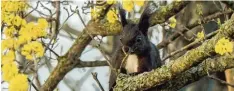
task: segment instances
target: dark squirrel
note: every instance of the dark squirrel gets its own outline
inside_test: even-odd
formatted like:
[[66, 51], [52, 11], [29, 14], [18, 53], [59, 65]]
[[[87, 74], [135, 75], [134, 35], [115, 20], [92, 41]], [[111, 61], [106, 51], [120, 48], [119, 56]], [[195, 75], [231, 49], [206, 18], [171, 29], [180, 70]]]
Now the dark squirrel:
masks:
[[[150, 25], [149, 22], [150, 13], [150, 9], [147, 7], [144, 11], [142, 15], [138, 24], [128, 23], [125, 17], [125, 9], [124, 11], [121, 7], [119, 10], [119, 12], [123, 29], [122, 33], [120, 35], [120, 41], [122, 44], [123, 45], [119, 47], [112, 60], [112, 66], [116, 68], [117, 69], [121, 69], [121, 73], [133, 74], [137, 74], [145, 72], [151, 71], [151, 70], [161, 66], [161, 61], [158, 49], [154, 46], [152, 42], [151, 43], [147, 36], [147, 32]], [[112, 72], [111, 72], [109, 84], [110, 90], [112, 90], [112, 88], [115, 84], [116, 76], [117, 75]], [[125, 61], [124, 62], [122, 66], [121, 63], [125, 55], [124, 52], [129, 54]], [[121, 65], [122, 67], [119, 66]]]

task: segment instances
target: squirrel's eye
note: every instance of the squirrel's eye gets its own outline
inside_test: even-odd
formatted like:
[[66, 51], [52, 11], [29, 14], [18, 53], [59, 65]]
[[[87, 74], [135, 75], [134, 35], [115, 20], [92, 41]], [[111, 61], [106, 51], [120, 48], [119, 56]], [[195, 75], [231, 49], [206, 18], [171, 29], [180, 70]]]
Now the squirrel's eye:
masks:
[[137, 37], [136, 42], [141, 42], [142, 38], [141, 37]]

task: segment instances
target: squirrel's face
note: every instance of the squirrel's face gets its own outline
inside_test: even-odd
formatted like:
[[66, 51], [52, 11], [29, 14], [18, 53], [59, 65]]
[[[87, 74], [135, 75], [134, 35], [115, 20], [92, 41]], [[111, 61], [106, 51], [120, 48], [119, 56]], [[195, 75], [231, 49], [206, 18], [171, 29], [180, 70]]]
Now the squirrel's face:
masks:
[[139, 30], [138, 26], [134, 24], [129, 24], [125, 26], [122, 33], [121, 34], [121, 38], [120, 40], [124, 47], [125, 52], [127, 52], [131, 54], [139, 54], [139, 55], [143, 53], [147, 52], [147, 49], [148, 51], [150, 46], [147, 36], [144, 35], [141, 31], [142, 30]]
[[138, 24], [134, 24], [129, 22], [127, 22], [127, 20], [125, 16], [126, 15], [124, 9], [120, 8], [119, 13], [120, 11], [120, 16], [122, 25], [123, 27], [123, 31], [121, 35], [121, 41], [124, 47], [126, 53], [127, 52], [133, 54], [140, 54], [140, 55], [144, 54], [150, 50], [150, 43], [147, 36], [147, 31], [150, 25], [149, 23], [150, 9], [151, 8], [146, 8], [141, 16], [140, 20], [139, 20]]

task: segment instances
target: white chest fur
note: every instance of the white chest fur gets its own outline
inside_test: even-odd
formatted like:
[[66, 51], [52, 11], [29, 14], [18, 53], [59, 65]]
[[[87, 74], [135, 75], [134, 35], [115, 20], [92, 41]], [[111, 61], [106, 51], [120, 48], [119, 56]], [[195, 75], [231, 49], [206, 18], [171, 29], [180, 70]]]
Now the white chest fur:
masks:
[[127, 71], [127, 73], [131, 73], [138, 72], [139, 61], [137, 55], [133, 54], [130, 54], [126, 60], [125, 68]]

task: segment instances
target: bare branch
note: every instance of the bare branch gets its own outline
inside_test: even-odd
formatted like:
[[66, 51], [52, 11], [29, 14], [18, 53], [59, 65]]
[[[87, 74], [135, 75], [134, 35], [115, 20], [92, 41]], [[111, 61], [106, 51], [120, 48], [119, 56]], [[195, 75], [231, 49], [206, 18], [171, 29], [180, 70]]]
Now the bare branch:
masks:
[[108, 66], [108, 65], [107, 61], [81, 61], [77, 66], [78, 68], [89, 67], [93, 67], [104, 66]]
[[[162, 61], [164, 61], [169, 58], [173, 56], [173, 55], [177, 55], [176, 54], [186, 50], [192, 47], [201, 43], [203, 42], [200, 42], [204, 40], [197, 40], [199, 41], [195, 41], [189, 44], [182, 48], [171, 53], [162, 59]], [[204, 38], [207, 39], [213, 36], [218, 33], [218, 31], [214, 31], [216, 32], [213, 32], [209, 34]]]
[[28, 81], [33, 87], [36, 91], [39, 91], [35, 84], [28, 78], [27, 79]]
[[230, 86], [234, 88], [234, 85], [226, 82], [227, 81], [224, 81], [218, 78], [211, 76], [207, 76], [210, 78], [220, 82], [220, 83]]
[[94, 73], [90, 73], [92, 74], [93, 78], [98, 84], [98, 85], [102, 91], [105, 91], [97, 77], [97, 73], [95, 71]]
[[[179, 37], [180, 35], [180, 34], [176, 32], [172, 34], [168, 39], [164, 40], [156, 46], [158, 47], [156, 48], [160, 49], [167, 46], [169, 43]], [[203, 19], [203, 23], [202, 21], [201, 24], [205, 24], [206, 23], [213, 19], [225, 14], [233, 13], [233, 11], [231, 10], [227, 10], [229, 11], [219, 12], [215, 13], [208, 16]], [[186, 26], [186, 27], [191, 29], [199, 25], [201, 25], [197, 22], [199, 21], [196, 22], [193, 24]], [[188, 29], [182, 29], [184, 30], [179, 31], [183, 33], [187, 32]]]

